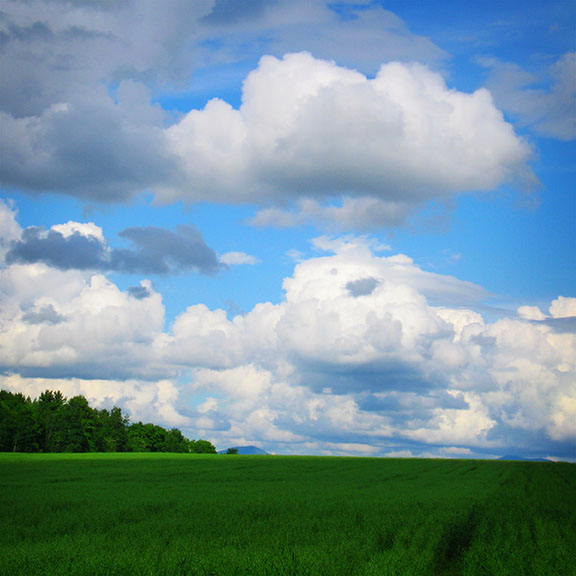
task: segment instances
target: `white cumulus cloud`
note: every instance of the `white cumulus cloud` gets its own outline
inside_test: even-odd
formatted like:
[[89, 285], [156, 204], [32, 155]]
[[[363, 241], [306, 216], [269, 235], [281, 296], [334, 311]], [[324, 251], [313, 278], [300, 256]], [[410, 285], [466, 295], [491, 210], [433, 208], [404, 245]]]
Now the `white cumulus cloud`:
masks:
[[[530, 176], [526, 163], [531, 153], [528, 145], [517, 136], [493, 103], [489, 92], [482, 89], [470, 94], [449, 89], [441, 76], [421, 65], [392, 62], [382, 66], [374, 79], [305, 53], [292, 53], [280, 59], [266, 55], [244, 81], [242, 104], [238, 110], [219, 99], [210, 100], [204, 109], [191, 111], [165, 132], [172, 151], [180, 160], [182, 178], [178, 187], [166, 187], [160, 191], [161, 198], [237, 202], [302, 201], [297, 218], [306, 220], [317, 216], [326, 220], [374, 226], [374, 210], [384, 224], [399, 223], [417, 206], [432, 199], [448, 198], [458, 193], [495, 188], [505, 182]], [[342, 206], [329, 208], [318, 205], [319, 200], [346, 196]], [[269, 223], [271, 213], [256, 218], [256, 223]]]
[[275, 452], [369, 453], [368, 445], [381, 454], [406, 449], [441, 454], [443, 448], [485, 450], [528, 449], [565, 456], [576, 438], [573, 424], [576, 393], [576, 331], [571, 323], [575, 298], [559, 297], [550, 304], [550, 316], [541, 319], [535, 306], [519, 307], [519, 315], [486, 320], [479, 311], [486, 292], [478, 286], [452, 277], [425, 271], [406, 255], [389, 255], [385, 247], [362, 237], [321, 237], [315, 241], [317, 256], [300, 260], [284, 283], [284, 299], [279, 303], [262, 302], [247, 313], [233, 317], [199, 303], [188, 307], [166, 329], [162, 299], [148, 280], [125, 292], [103, 275], [71, 270], [55, 270], [44, 264], [13, 264], [0, 270], [0, 362], [3, 385], [31, 394], [56, 386], [68, 394], [81, 393], [98, 403], [117, 401], [133, 414], [182, 427], [192, 437], [202, 436], [222, 445], [259, 443]]

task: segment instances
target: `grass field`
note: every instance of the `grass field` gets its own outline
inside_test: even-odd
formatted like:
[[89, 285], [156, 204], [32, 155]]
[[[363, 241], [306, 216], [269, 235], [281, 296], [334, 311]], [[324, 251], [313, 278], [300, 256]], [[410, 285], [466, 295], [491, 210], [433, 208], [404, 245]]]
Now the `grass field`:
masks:
[[0, 575], [27, 575], [222, 575], [320, 575], [533, 575], [552, 576], [576, 574], [576, 464], [448, 460], [409, 460], [308, 457], [216, 456], [151, 454], [29, 455], [0, 454]]

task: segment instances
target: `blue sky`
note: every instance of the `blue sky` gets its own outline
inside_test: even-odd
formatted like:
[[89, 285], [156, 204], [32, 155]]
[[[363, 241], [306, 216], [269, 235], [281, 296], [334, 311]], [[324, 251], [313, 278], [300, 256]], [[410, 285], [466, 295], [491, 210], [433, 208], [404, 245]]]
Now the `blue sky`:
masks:
[[190, 438], [207, 437], [219, 447], [253, 443], [275, 453], [487, 457], [511, 453], [576, 460], [576, 314], [575, 137], [576, 11], [571, 2], [523, 2], [256, 0], [78, 2], [4, 2], [1, 9], [0, 170], [0, 386], [34, 396], [47, 388], [85, 395], [95, 406], [119, 405], [133, 418], [181, 428]]

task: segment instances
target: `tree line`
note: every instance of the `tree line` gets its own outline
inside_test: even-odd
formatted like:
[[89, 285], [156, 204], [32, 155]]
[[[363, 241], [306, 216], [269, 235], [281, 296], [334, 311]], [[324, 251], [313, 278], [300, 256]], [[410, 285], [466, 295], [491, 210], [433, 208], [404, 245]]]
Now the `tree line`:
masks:
[[186, 453], [216, 453], [216, 448], [207, 440], [188, 440], [178, 428], [167, 429], [151, 423], [131, 423], [118, 406], [111, 409], [96, 409], [91, 407], [85, 397], [78, 395], [67, 400], [60, 391], [45, 391], [36, 399], [32, 400], [22, 394], [0, 390], [0, 452], [163, 452]]

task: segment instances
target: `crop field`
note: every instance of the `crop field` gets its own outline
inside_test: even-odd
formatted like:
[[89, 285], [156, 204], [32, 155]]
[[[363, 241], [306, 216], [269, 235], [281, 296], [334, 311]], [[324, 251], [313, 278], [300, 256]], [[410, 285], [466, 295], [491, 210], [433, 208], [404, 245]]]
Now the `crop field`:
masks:
[[0, 575], [165, 575], [248, 576], [363, 575], [576, 575], [576, 465], [557, 463], [445, 460], [142, 454], [30, 454], [0, 454]]

